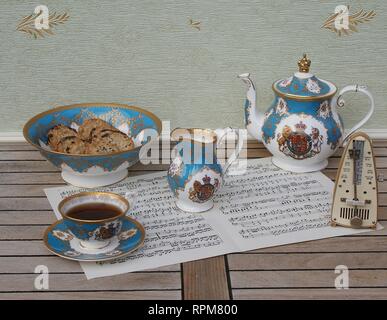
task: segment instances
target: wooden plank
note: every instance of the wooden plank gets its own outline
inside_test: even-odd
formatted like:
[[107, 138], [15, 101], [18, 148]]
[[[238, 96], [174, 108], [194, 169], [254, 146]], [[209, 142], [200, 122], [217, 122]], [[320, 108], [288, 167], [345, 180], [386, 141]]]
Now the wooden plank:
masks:
[[362, 235], [357, 236], [338, 237], [298, 243], [255, 250], [250, 251], [249, 253], [307, 253], [318, 252], [322, 253], [327, 252], [387, 252], [386, 243], [386, 237], [370, 237]]
[[[20, 151], [22, 150], [14, 151], [0, 151], [0, 161], [11, 161], [15, 160], [17, 161], [24, 160], [29, 161], [34, 160], [45, 161], [46, 159], [38, 150], [34, 150]], [[242, 150], [247, 153], [248, 157], [270, 157], [271, 153], [265, 148], [253, 148], [247, 149], [243, 148]], [[383, 148], [375, 148], [374, 153], [376, 157], [383, 156], [387, 156], [387, 147]], [[341, 157], [343, 150], [341, 147], [332, 157], [337, 158]], [[218, 148], [218, 153], [219, 157], [224, 156], [224, 148]], [[170, 155], [170, 153], [167, 154]]]
[[22, 225], [0, 226], [0, 240], [41, 240], [45, 231], [49, 224], [45, 225], [46, 226], [40, 225]]
[[[50, 172], [59, 172], [60, 170], [51, 164], [47, 161], [20, 161], [0, 161], [0, 174], [9, 173], [20, 173], [24, 172], [28, 173], [33, 172], [45, 173]], [[155, 171], [168, 170], [169, 164], [155, 164], [143, 165], [142, 163], [138, 163], [133, 166], [129, 168], [129, 172], [142, 171]], [[376, 157], [376, 164], [378, 171], [378, 174], [381, 169], [387, 169], [387, 157]], [[330, 158], [327, 169], [337, 169], [340, 159], [341, 158]], [[257, 156], [250, 156], [247, 158], [257, 158]]]
[[[0, 142], [0, 150], [36, 150], [36, 148], [25, 141], [20, 141], [22, 142]], [[250, 148], [265, 148], [263, 144], [254, 139], [248, 139], [247, 143], [247, 147]], [[373, 144], [374, 148], [382, 148], [387, 146], [387, 140], [385, 139], [373, 139]], [[171, 143], [171, 146], [175, 145], [175, 143]]]
[[177, 300], [181, 299], [181, 290], [141, 291], [133, 290], [135, 291], [120, 291], [116, 292], [112, 291], [82, 292], [78, 292], [74, 291], [70, 292], [49, 292], [45, 291], [25, 292], [18, 292], [0, 293], [0, 300], [85, 300], [89, 299], [96, 300]]
[[[335, 288], [334, 284], [337, 276], [334, 271], [334, 269], [330, 270], [312, 270], [293, 271], [288, 270], [280, 271], [230, 271], [230, 275], [232, 288], [280, 288]], [[387, 270], [349, 270], [349, 287], [387, 287]]]
[[24, 209], [33, 210], [51, 210], [51, 207], [47, 199], [48, 198], [43, 197], [41, 198], [0, 198], [0, 210], [2, 211], [13, 210], [26, 210]]
[[[16, 257], [2, 257], [0, 265], [0, 274], [4, 274], [27, 273], [34, 273], [35, 268], [39, 265], [44, 265], [48, 267], [49, 273], [83, 273], [81, 266], [78, 262], [64, 259], [53, 255], [53, 256], [28, 257], [24, 256]], [[171, 265], [147, 270], [143, 272], [180, 272], [180, 264]]]
[[[37, 240], [42, 239], [43, 234], [48, 224], [46, 225], [0, 225], [0, 240]], [[354, 235], [351, 237], [364, 237], [362, 238], [380, 236], [387, 237], [387, 221], [382, 221], [381, 223], [385, 228], [381, 230], [375, 231]], [[221, 262], [214, 262], [215, 266]], [[340, 239], [345, 238], [344, 236]], [[197, 266], [200, 267], [200, 264]]]
[[230, 299], [230, 293], [228, 287], [225, 263], [224, 257], [222, 256], [189, 262], [183, 264], [183, 275], [184, 299], [191, 300], [226, 300]]
[[[60, 170], [53, 165], [47, 161], [0, 161], [0, 173], [22, 173], [27, 172], [25, 173], [34, 172], [44, 173], [51, 172], [59, 172]], [[138, 163], [127, 169], [130, 171], [149, 171], [147, 172], [153, 171], [168, 170], [169, 164], [155, 164], [145, 165]]]
[[296, 289], [233, 289], [233, 298], [237, 300], [261, 300], [284, 299], [289, 300], [304, 299], [308, 300], [325, 299], [351, 299], [366, 300], [387, 299], [387, 288], [349, 288], [348, 290], [328, 289], [309, 289], [300, 288]]
[[[0, 257], [9, 256], [18, 256], [16, 257], [25, 256], [55, 256], [47, 250], [42, 240], [41, 240], [18, 241], [10, 240], [4, 241], [0, 241]], [[44, 236], [42, 234], [41, 238]]]
[[[0, 151], [0, 162], [7, 161], [38, 161], [45, 162], [46, 158], [38, 151]], [[268, 157], [272, 154], [266, 149], [242, 149], [247, 153], [249, 157]], [[224, 149], [217, 149], [219, 150], [218, 154], [218, 158], [223, 159], [225, 155]], [[164, 158], [159, 159], [164, 159], [171, 160], [170, 153], [167, 153], [168, 157]], [[164, 156], [162, 153], [160, 156]]]
[[36, 149], [36, 148], [29, 144], [25, 142], [17, 142], [13, 143], [7, 142], [0, 142], [0, 152], [11, 151], [30, 151], [28, 150], [35, 151]]
[[43, 173], [50, 172], [59, 172], [60, 170], [53, 165], [47, 161], [29, 161], [25, 160], [27, 161], [1, 161], [0, 164], [0, 172], [2, 173], [6, 173], [11, 172], [9, 173], [26, 172], [39, 172]]
[[45, 225], [54, 223], [57, 220], [52, 210], [48, 210], [40, 211], [42, 210], [29, 211], [23, 210], [25, 211], [0, 211], [0, 225]]
[[[0, 185], [6, 185], [15, 184], [20, 185], [27, 184], [29, 185], [33, 184], [37, 185], [54, 184], [54, 185], [61, 184], [65, 184], [65, 183], [61, 176], [60, 172], [46, 172], [42, 173], [38, 172], [31, 173], [30, 171], [25, 173], [0, 173]], [[152, 172], [151, 170], [143, 171], [140, 170], [138, 171], [129, 172], [128, 177], [135, 176], [143, 174], [148, 174]]]
[[287, 253], [267, 254], [238, 254], [232, 254], [228, 256], [229, 269], [232, 271], [239, 270], [294, 270], [305, 269], [309, 270], [318, 269], [327, 269], [332, 270], [338, 265], [345, 265], [350, 269], [364, 269], [387, 268], [387, 254], [373, 253], [341, 253], [305, 253], [291, 254]]
[[[42, 184], [38, 185], [30, 184], [23, 184], [19, 185], [11, 184], [9, 185], [5, 184], [0, 186], [0, 198], [13, 197], [11, 198], [24, 197], [45, 197], [44, 188], [62, 187], [67, 185], [64, 182], [56, 184], [50, 184], [46, 185]], [[382, 193], [387, 193], [387, 181], [383, 182], [378, 182], [378, 190], [383, 200], [379, 200], [380, 205], [387, 205], [387, 203], [383, 202], [384, 200]], [[141, 175], [137, 173], [131, 174], [131, 176]], [[142, 174], [146, 174], [150, 172], [142, 172]]]
[[373, 139], [372, 142], [374, 147], [386, 147], [387, 145], [387, 140], [385, 139]]
[[0, 185], [9, 184], [38, 184], [36, 185], [45, 184], [59, 184], [64, 182], [59, 172], [37, 173], [31, 173], [28, 172], [24, 173], [0, 173]]
[[[31, 225], [35, 225], [39, 224], [43, 225], [50, 224], [56, 221], [55, 216], [52, 210], [46, 210], [42, 211], [40, 210], [26, 211], [20, 210], [22, 211], [0, 211], [0, 224], [14, 225], [20, 225], [20, 224], [24, 225], [27, 223]], [[379, 207], [378, 216], [379, 214], [379, 220], [386, 221], [387, 219], [387, 207]]]
[[[44, 161], [47, 159], [42, 156], [40, 152], [36, 150], [31, 150], [24, 151], [20, 150], [16, 151], [0, 151], [0, 161], [11, 161], [15, 160], [18, 161], [22, 160], [29, 161], [34, 160]], [[243, 154], [247, 154], [248, 158], [253, 158], [270, 157], [271, 153], [265, 148], [251, 148], [247, 149], [243, 148]], [[387, 157], [387, 147], [383, 148], [374, 148], [374, 155], [377, 157]], [[336, 158], [340, 158], [344, 149], [341, 148], [331, 157]], [[223, 148], [218, 148], [218, 157], [223, 158], [224, 154]]]
[[[13, 210], [23, 210], [27, 208], [30, 210], [50, 210], [51, 208], [48, 201], [45, 197], [37, 198], [9, 198], [3, 197], [5, 198], [0, 198], [0, 211]], [[379, 206], [387, 206], [387, 193], [380, 193], [378, 196]]]
[[[267, 248], [249, 251], [250, 252], [244, 254], [253, 253], [265, 254], [278, 253], [321, 253], [344, 252], [383, 252], [384, 255], [387, 251], [386, 244], [386, 237], [351, 236], [351, 237], [330, 238], [288, 245]], [[43, 233], [38, 240], [19, 241], [13, 240], [6, 240], [0, 241], [0, 256], [50, 256], [52, 255], [46, 248], [41, 240]]]
[[3, 151], [1, 152], [0, 153], [0, 161], [4, 161], [7, 160], [11, 161], [16, 160], [25, 160], [29, 161], [34, 160], [46, 160], [41, 154], [39, 151]]
[[[49, 274], [49, 288], [53, 291], [80, 291], [117, 290], [150, 290], [154, 289], [161, 290], [167, 290], [169, 289], [176, 290], [181, 288], [181, 277], [179, 272], [158, 272], [156, 273], [145, 272], [141, 273], [130, 273], [108, 277], [87, 280], [84, 274]], [[36, 291], [33, 284], [37, 274], [4, 274], [0, 276], [0, 292], [15, 291]]]
[[[67, 185], [63, 182], [61, 183], [54, 184], [48, 185], [20, 184], [0, 185], [0, 198], [7, 197], [15, 197], [13, 198], [22, 197], [45, 197], [45, 193], [44, 193], [43, 189], [57, 187], [61, 186], [62, 187]], [[383, 193], [387, 193], [387, 180], [384, 182], [378, 182], [378, 188], [379, 194]], [[131, 176], [141, 175], [137, 172], [130, 175]], [[140, 174], [146, 174], [150, 172], [143, 172]]]
[[60, 187], [66, 186], [65, 182], [60, 184], [46, 185], [0, 185], [0, 198], [13, 197], [11, 198], [22, 197], [44, 197], [46, 196], [43, 190], [43, 189], [47, 188]]

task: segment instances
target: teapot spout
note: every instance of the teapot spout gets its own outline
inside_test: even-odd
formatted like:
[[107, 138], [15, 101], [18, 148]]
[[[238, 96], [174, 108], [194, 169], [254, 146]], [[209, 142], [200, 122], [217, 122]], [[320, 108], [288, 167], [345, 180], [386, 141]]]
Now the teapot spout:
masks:
[[248, 85], [248, 91], [247, 89], [246, 99], [244, 107], [245, 115], [245, 125], [247, 130], [251, 136], [259, 141], [262, 141], [262, 137], [261, 133], [264, 115], [257, 110], [256, 103], [256, 90], [253, 82], [250, 78], [250, 73], [245, 73], [238, 76], [242, 81]]

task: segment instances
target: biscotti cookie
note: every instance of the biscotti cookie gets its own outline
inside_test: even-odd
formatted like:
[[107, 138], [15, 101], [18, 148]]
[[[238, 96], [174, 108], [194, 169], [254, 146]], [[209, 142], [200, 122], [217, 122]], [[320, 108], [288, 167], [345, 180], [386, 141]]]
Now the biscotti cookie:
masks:
[[117, 129], [113, 128], [96, 128], [96, 129], [92, 131], [91, 136], [91, 141], [102, 138], [102, 137], [106, 137], [110, 135], [110, 133], [115, 132], [121, 132]]
[[59, 142], [55, 151], [64, 153], [73, 154], [84, 154], [86, 149], [86, 144], [82, 140], [77, 137], [66, 137], [68, 138], [64, 138]]
[[86, 154], [107, 154], [116, 152], [120, 151], [117, 146], [118, 145], [112, 144], [111, 144], [103, 138], [99, 139], [97, 139], [97, 140], [90, 143], [87, 143], [85, 151]]
[[119, 131], [115, 131], [117, 132], [108, 132], [104, 134], [101, 135], [102, 138], [106, 137], [110, 144], [115, 144], [121, 152], [122, 151], [126, 151], [130, 150], [134, 148], [134, 143], [132, 139], [125, 134]]
[[91, 141], [92, 139], [92, 135], [95, 130], [107, 129], [116, 130], [115, 128], [105, 121], [101, 119], [95, 118], [91, 119], [89, 119], [85, 120], [78, 130], [78, 134], [81, 139], [85, 141]]
[[50, 149], [56, 150], [58, 145], [61, 140], [67, 138], [71, 137], [75, 138], [77, 136], [77, 132], [73, 129], [68, 127], [61, 124], [54, 127], [48, 131], [48, 145], [52, 148]]

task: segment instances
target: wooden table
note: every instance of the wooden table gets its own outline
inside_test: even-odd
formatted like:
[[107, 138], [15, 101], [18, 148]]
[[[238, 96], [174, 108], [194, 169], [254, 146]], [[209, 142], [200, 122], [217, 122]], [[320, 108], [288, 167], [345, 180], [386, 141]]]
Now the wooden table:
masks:
[[[387, 298], [387, 229], [371, 233], [327, 239], [258, 250], [245, 253], [235, 254], [164, 267], [153, 270], [90, 280], [86, 280], [79, 263], [62, 259], [49, 253], [43, 245], [42, 238], [44, 230], [56, 220], [43, 191], [47, 187], [65, 185], [58, 170], [42, 158], [40, 153], [26, 143], [0, 143], [0, 299], [101, 299], [267, 299], [276, 298], [285, 299], [304, 298], [308, 299], [325, 298]], [[387, 141], [374, 141], [378, 174], [387, 178]], [[337, 275], [333, 271], [337, 265], [345, 265], [349, 267], [350, 290], [338, 290], [334, 288], [334, 280]], [[34, 281], [37, 276], [34, 272], [36, 265], [46, 265], [49, 270], [49, 290], [38, 291], [34, 289]], [[387, 227], [387, 181], [379, 182], [379, 216], [381, 223]], [[247, 152], [250, 158], [270, 156], [261, 144], [255, 142], [249, 142]], [[152, 171], [166, 170], [167, 166], [145, 166], [138, 164], [130, 169], [130, 175], [137, 175]], [[334, 179], [342, 149], [330, 159], [328, 168], [323, 172]]]

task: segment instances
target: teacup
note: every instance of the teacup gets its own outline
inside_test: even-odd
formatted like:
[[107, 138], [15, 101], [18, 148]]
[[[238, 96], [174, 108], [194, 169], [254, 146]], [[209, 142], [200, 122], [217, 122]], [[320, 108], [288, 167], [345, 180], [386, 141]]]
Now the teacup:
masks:
[[123, 221], [130, 206], [127, 199], [117, 194], [106, 192], [82, 192], [73, 195], [61, 201], [58, 206], [59, 211], [63, 217], [63, 221], [71, 233], [80, 240], [80, 245], [86, 249], [101, 249], [109, 245], [112, 239], [120, 233]]

